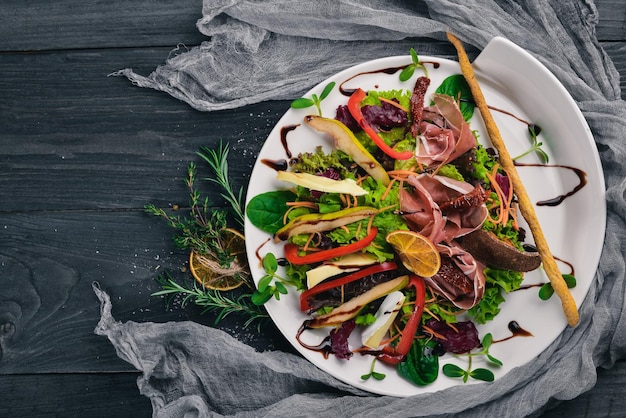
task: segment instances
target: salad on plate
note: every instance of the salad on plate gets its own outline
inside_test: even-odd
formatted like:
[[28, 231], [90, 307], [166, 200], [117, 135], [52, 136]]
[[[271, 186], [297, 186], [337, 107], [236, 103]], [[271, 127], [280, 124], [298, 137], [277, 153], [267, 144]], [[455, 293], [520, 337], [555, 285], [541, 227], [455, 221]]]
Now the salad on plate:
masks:
[[[429, 386], [443, 374], [452, 379], [494, 381], [493, 370], [503, 363], [488, 351], [495, 342], [490, 332], [480, 336], [477, 325], [488, 323], [499, 314], [506, 295], [520, 288], [525, 274], [541, 267], [541, 257], [530, 243], [509, 173], [502, 167], [497, 151], [481, 143], [478, 132], [470, 124], [476, 106], [464, 75], [452, 74], [434, 86], [426, 68], [437, 63], [422, 63], [412, 49], [412, 64], [380, 70], [397, 77], [407, 88], [383, 90], [358, 86], [359, 74], [341, 83], [329, 82], [320, 94], [294, 101], [291, 106], [304, 113], [301, 122], [281, 129], [281, 142], [287, 158], [263, 159], [262, 164], [271, 168], [280, 187], [252, 196], [245, 209], [249, 222], [267, 234], [267, 240], [254, 251], [265, 273], [257, 282], [254, 302], [260, 304], [297, 291], [298, 309], [305, 317], [295, 336], [300, 348], [348, 362], [357, 355], [371, 359], [371, 367], [362, 371], [361, 380], [386, 378], [378, 364], [394, 368], [402, 378], [418, 386]], [[306, 131], [306, 135], [328, 144], [292, 154], [289, 138], [293, 130]], [[468, 357], [467, 368], [448, 363], [441, 367], [439, 359], [446, 354]], [[537, 139], [541, 128], [528, 122], [528, 131], [534, 145], [531, 151], [545, 158]], [[341, 98], [332, 113], [324, 114], [320, 105], [331, 94]], [[508, 324], [513, 336], [529, 335], [513, 320]], [[472, 358], [480, 357], [480, 367], [472, 367]], [[572, 287], [575, 283], [573, 276], [565, 274]], [[278, 250], [265, 251], [266, 244]], [[549, 283], [543, 287], [550, 293]]]

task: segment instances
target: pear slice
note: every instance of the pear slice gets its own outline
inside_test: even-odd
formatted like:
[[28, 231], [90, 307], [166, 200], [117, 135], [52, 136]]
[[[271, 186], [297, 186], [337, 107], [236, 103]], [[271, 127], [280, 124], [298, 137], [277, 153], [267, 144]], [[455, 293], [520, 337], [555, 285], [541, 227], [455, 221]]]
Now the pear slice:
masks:
[[286, 240], [295, 235], [329, 231], [342, 226], [365, 219], [378, 213], [378, 209], [366, 206], [358, 206], [356, 207], [348, 208], [333, 212], [321, 214], [322, 213], [311, 213], [299, 216], [293, 219], [287, 224], [278, 230], [274, 236], [274, 241], [277, 242]]
[[335, 148], [344, 152], [349, 155], [352, 159], [372, 177], [380, 183], [386, 186], [390, 183], [390, 179], [386, 171], [381, 165], [363, 146], [350, 130], [340, 121], [315, 115], [309, 115], [304, 118], [304, 122], [319, 132], [323, 132], [328, 134], [333, 138]]
[[405, 288], [408, 284], [409, 280], [409, 276], [405, 275], [379, 284], [367, 291], [355, 297], [335, 308], [331, 312], [316, 317], [305, 322], [306, 327], [311, 328], [319, 328], [333, 326], [337, 326], [344, 322], [353, 318], [368, 304], [391, 293]]
[[278, 171], [276, 178], [278, 180], [289, 182], [296, 185], [304, 187], [311, 190], [328, 193], [335, 193], [348, 194], [354, 196], [362, 196], [367, 194], [368, 192], [357, 184], [353, 179], [349, 179], [337, 180], [326, 177], [316, 175], [307, 173], [301, 173], [286, 171]]

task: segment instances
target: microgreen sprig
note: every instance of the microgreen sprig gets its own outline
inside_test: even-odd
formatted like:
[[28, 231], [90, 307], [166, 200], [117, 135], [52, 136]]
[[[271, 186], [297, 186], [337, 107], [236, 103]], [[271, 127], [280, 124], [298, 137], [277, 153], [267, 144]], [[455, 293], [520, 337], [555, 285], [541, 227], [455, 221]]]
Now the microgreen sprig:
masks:
[[[554, 293], [554, 289], [550, 281], [541, 286], [538, 294], [540, 299], [545, 300], [543, 301], [550, 299]], [[571, 289], [575, 287], [577, 283], [576, 279], [573, 275], [569, 274], [561, 274], [568, 288]]]
[[404, 82], [410, 79], [413, 75], [416, 69], [421, 68], [424, 72], [426, 77], [428, 77], [428, 71], [424, 65], [420, 62], [419, 57], [416, 51], [412, 47], [409, 52], [412, 60], [412, 62], [404, 68], [401, 72], [399, 76], [400, 81]]
[[361, 380], [367, 380], [370, 378], [372, 378], [376, 380], [384, 380], [387, 376], [383, 373], [378, 372], [374, 371], [374, 369], [376, 362], [376, 358], [374, 358], [371, 365], [369, 372], [360, 376]]
[[257, 290], [252, 295], [252, 302], [257, 305], [263, 305], [273, 297], [277, 300], [280, 300], [280, 295], [289, 293], [285, 285], [289, 285], [296, 286], [296, 283], [282, 277], [277, 274], [278, 266], [278, 261], [273, 253], [267, 253], [263, 258], [262, 263], [265, 274], [259, 281], [257, 285]]
[[300, 109], [315, 106], [318, 112], [318, 116], [322, 116], [321, 103], [330, 93], [333, 89], [336, 83], [334, 82], [329, 82], [325, 87], [319, 96], [317, 94], [313, 93], [310, 98], [303, 97], [296, 99], [291, 103], [291, 107], [295, 109]]
[[465, 354], [468, 358], [468, 366], [466, 370], [457, 365], [450, 363], [443, 366], [442, 371], [446, 376], [453, 378], [462, 378], [463, 382], [465, 383], [471, 378], [478, 380], [490, 382], [494, 380], [495, 376], [491, 370], [483, 368], [478, 368], [472, 369], [472, 361], [473, 357], [482, 355], [486, 356], [490, 364], [497, 366], [501, 366], [504, 364], [498, 359], [489, 354], [489, 349], [493, 341], [493, 336], [489, 333], [485, 335], [482, 341], [482, 350], [472, 353]]
[[538, 136], [541, 132], [541, 128], [537, 125], [533, 124], [529, 124], [528, 128], [531, 138], [531, 147], [525, 152], [512, 159], [517, 160], [531, 153], [535, 152], [539, 157], [542, 163], [549, 163], [549, 157], [546, 152], [542, 149], [543, 143], [538, 141]]

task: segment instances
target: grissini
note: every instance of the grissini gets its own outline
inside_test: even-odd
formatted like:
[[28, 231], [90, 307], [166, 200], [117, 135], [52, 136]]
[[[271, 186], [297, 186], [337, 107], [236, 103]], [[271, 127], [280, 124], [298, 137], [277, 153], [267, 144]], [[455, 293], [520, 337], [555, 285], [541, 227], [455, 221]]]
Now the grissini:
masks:
[[448, 40], [453, 44], [457, 51], [461, 71], [469, 86], [476, 104], [484, 121], [491, 143], [498, 153], [501, 165], [509, 177], [518, 199], [520, 212], [528, 224], [535, 242], [536, 247], [541, 257], [543, 268], [546, 273], [555, 292], [560, 299], [565, 316], [570, 326], [576, 326], [580, 320], [576, 304], [551, 252], [536, 215], [534, 205], [530, 199], [520, 178], [513, 160], [510, 156], [479, 85], [468, 57], [461, 42], [455, 35], [447, 33]]

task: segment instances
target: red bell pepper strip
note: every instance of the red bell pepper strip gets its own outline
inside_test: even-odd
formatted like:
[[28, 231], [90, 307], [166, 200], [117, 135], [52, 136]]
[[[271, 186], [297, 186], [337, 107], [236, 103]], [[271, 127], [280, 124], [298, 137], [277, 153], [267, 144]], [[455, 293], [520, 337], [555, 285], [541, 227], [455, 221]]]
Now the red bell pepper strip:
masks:
[[391, 148], [378, 134], [375, 130], [364, 117], [361, 108], [361, 103], [367, 93], [359, 87], [358, 89], [354, 91], [349, 100], [347, 105], [350, 113], [363, 130], [382, 151], [390, 157], [397, 160], [406, 160], [413, 157], [413, 152], [411, 151], [398, 152]]
[[328, 260], [334, 258], [354, 253], [368, 246], [375, 238], [378, 232], [377, 227], [371, 227], [370, 231], [367, 236], [357, 241], [347, 245], [343, 245], [335, 248], [320, 251], [302, 256], [298, 255], [299, 246], [289, 243], [285, 245], [284, 250], [285, 257], [291, 264], [300, 265], [316, 263]]
[[420, 324], [425, 302], [425, 286], [424, 281], [420, 276], [411, 275], [409, 285], [415, 287], [416, 297], [414, 307], [412, 312], [402, 332], [402, 336], [398, 343], [395, 347], [386, 345], [377, 356], [378, 359], [386, 363], [394, 365], [404, 361], [413, 343], [414, 337]]
[[301, 311], [305, 312], [311, 309], [309, 298], [320, 293], [349, 283], [355, 281], [373, 274], [397, 269], [397, 264], [392, 261], [370, 266], [360, 270], [337, 279], [321, 283], [301, 293], [300, 298], [300, 305]]

